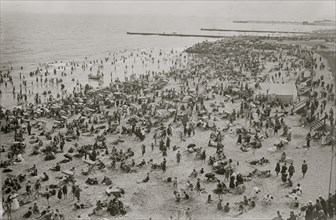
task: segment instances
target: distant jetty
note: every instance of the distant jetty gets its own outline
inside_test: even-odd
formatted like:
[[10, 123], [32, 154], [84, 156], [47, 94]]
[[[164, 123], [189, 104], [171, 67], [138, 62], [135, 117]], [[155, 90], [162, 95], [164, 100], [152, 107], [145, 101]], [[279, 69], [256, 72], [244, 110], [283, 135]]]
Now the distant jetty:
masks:
[[266, 24], [286, 24], [303, 25], [321, 26], [334, 26], [336, 25], [336, 21], [327, 20], [317, 21], [310, 22], [306, 21], [301, 22], [289, 21], [264, 21], [246, 20], [235, 20], [237, 21], [233, 21], [233, 23], [249, 23]]
[[208, 35], [190, 34], [179, 34], [175, 32], [171, 33], [164, 33], [146, 32], [127, 32], [128, 35], [138, 35], [155, 36], [167, 36], [184, 37], [194, 37], [211, 38], [227, 38], [227, 36], [215, 35]]
[[244, 32], [261, 33], [275, 33], [292, 34], [309, 34], [312, 32], [303, 32], [287, 31], [278, 31], [262, 30], [244, 30], [228, 29], [223, 29], [207, 28], [201, 28], [201, 31], [214, 31], [231, 32]]

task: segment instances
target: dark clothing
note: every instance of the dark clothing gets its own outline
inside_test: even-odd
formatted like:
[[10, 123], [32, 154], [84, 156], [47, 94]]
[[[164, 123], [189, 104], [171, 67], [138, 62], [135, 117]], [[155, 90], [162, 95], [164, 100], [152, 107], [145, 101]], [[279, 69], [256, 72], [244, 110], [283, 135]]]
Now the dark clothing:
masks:
[[290, 177], [292, 177], [295, 171], [295, 169], [293, 165], [290, 165], [288, 170]]
[[320, 198], [320, 203], [322, 207], [322, 211], [323, 210], [325, 215], [328, 215], [327, 208], [327, 202], [322, 198]]
[[308, 205], [306, 212], [305, 219], [306, 220], [313, 220], [314, 218], [314, 207], [312, 205]]
[[64, 185], [62, 189], [62, 191], [65, 197], [66, 197], [67, 193], [68, 190], [66, 185]]
[[58, 199], [62, 199], [62, 189], [59, 189], [58, 194], [57, 195]]
[[231, 176], [230, 179], [229, 187], [232, 189], [235, 188], [235, 182], [234, 184], [235, 178], [234, 176]]
[[276, 175], [277, 173], [277, 176], [280, 171], [280, 164], [278, 162], [275, 169]]
[[287, 169], [286, 165], [283, 165], [281, 169], [281, 173], [284, 174], [282, 173], [286, 173]]
[[23, 215], [23, 218], [30, 218], [32, 215], [32, 211], [31, 210], [27, 210], [29, 211]]
[[303, 175], [305, 175], [307, 171], [308, 167], [307, 164], [303, 163], [305, 164], [302, 164], [302, 171]]

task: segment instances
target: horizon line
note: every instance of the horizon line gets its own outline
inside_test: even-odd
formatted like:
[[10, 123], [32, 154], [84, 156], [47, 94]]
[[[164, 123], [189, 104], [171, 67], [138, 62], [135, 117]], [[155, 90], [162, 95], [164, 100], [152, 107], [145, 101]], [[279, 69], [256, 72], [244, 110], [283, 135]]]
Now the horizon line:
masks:
[[227, 16], [215, 15], [193, 15], [171, 14], [141, 14], [133, 13], [135, 14], [123, 13], [117, 13], [113, 14], [107, 13], [91, 13], [83, 12], [79, 13], [77, 12], [73, 13], [69, 12], [43, 12], [45, 11], [40, 12], [18, 11], [4, 11], [0, 10], [1, 14], [0, 17], [4, 17], [1, 15], [8, 14], [18, 14], [39, 15], [64, 15], [69, 16], [67, 15], [75, 16], [79, 15], [94, 16], [136, 16], [153, 17], [151, 16], [160, 17], [186, 17], [207, 18], [219, 18], [231, 21], [239, 21], [260, 22], [306, 22], [304, 21], [312, 22], [317, 21], [336, 22], [336, 18], [335, 20], [328, 18], [322, 18], [314, 20], [294, 20], [272, 19], [267, 20], [257, 19], [250, 19], [228, 18]]

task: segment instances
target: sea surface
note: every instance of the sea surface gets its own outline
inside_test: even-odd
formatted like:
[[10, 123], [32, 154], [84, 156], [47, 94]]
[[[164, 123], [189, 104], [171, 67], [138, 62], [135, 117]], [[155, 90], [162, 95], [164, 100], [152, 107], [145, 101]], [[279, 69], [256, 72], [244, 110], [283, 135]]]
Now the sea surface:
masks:
[[[27, 14], [5, 14], [1, 13], [1, 67], [32, 64], [57, 60], [75, 59], [81, 57], [99, 55], [108, 51], [117, 51], [126, 49], [145, 48], [179, 48], [191, 45], [204, 40], [203, 38], [193, 38], [150, 36], [144, 36], [128, 35], [125, 33], [129, 31], [138, 32], [152, 32], [208, 34], [217, 34], [224, 35], [224, 32], [210, 32], [200, 31], [201, 28], [216, 28], [237, 29], [260, 30], [303, 31], [309, 31], [323, 28], [322, 27], [297, 25], [279, 24], [275, 25], [269, 24], [254, 24], [232, 23], [232, 21], [224, 20], [220, 18], [178, 17], [142, 16], [117, 16], [83, 15]], [[230, 32], [225, 35], [239, 35], [243, 33]]]
[[[300, 31], [305, 32], [325, 28], [325, 27], [296, 25], [290, 24], [254, 24], [234, 23], [231, 21], [216, 17], [180, 17], [158, 16], [133, 16], [83, 15], [29, 14], [21, 14], [1, 13], [1, 28], [0, 26], [1, 46], [0, 69], [4, 72], [13, 67], [14, 86], [18, 87], [18, 76], [19, 72], [27, 77], [29, 72], [35, 70], [38, 65], [42, 63], [77, 61], [83, 61], [85, 57], [94, 58], [104, 58], [107, 54], [120, 51], [137, 49], [144, 50], [151, 48], [168, 51], [173, 48], [182, 50], [198, 42], [215, 39], [210, 39], [194, 37], [174, 37], [152, 36], [128, 35], [125, 32], [146, 32], [198, 34], [204, 34], [234, 36], [242, 35], [245, 33], [237, 32], [209, 32], [199, 30], [202, 28], [243, 29], [253, 30], [288, 31]], [[15, 98], [5, 95], [12, 93], [12, 89], [9, 85], [5, 89], [3, 83], [0, 87], [2, 94], [0, 97], [0, 105], [5, 106], [10, 106], [15, 105]], [[256, 33], [253, 35], [275, 35], [266, 33]], [[47, 89], [48, 85], [40, 86], [40, 88]], [[69, 78], [67, 81], [70, 85], [72, 82]], [[20, 66], [24, 67], [21, 72]], [[87, 82], [87, 75], [84, 77]]]

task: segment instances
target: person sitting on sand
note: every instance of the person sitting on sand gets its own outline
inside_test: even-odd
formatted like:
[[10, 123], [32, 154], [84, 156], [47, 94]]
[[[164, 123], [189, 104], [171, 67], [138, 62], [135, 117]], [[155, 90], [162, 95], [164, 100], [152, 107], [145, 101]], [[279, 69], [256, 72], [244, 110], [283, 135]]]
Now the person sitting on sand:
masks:
[[284, 220], [281, 215], [279, 210], [278, 212], [277, 210], [277, 217], [275, 217], [271, 220]]
[[149, 181], [150, 180], [149, 175], [149, 173], [147, 173], [147, 176], [141, 181], [136, 183], [145, 183]]
[[32, 216], [33, 212], [32, 211], [32, 207], [29, 207], [28, 211], [23, 215], [23, 218], [30, 218]]
[[223, 211], [227, 213], [230, 211], [230, 205], [228, 201], [224, 207]]
[[44, 209], [41, 213], [40, 217], [38, 218], [40, 218], [44, 217], [47, 213], [51, 212], [51, 208], [49, 205], [48, 207]]
[[36, 215], [40, 214], [40, 212], [39, 208], [35, 202], [32, 209], [33, 214]]
[[58, 163], [55, 165], [56, 166], [50, 169], [52, 171], [56, 171], [54, 172], [60, 171], [61, 168], [59, 163]]
[[298, 185], [294, 188], [292, 190], [289, 194], [296, 194], [297, 196], [301, 196], [302, 194], [302, 189], [300, 184], [296, 184]]
[[43, 176], [41, 178], [42, 181], [45, 182], [49, 180], [49, 176], [44, 172], [43, 171]]
[[272, 196], [268, 194], [267, 194], [263, 197], [262, 202], [265, 206], [266, 205], [271, 205], [271, 204], [273, 200], [273, 196]]
[[193, 184], [191, 183], [189, 182], [191, 181], [187, 181], [186, 188], [187, 189], [193, 189]]
[[223, 208], [222, 203], [222, 199], [219, 199], [219, 202], [217, 204], [217, 208], [218, 210], [222, 210]]
[[261, 191], [258, 187], [253, 187], [253, 191], [252, 194], [253, 192], [253, 197], [251, 198], [258, 198], [259, 195]]
[[20, 163], [25, 161], [22, 156], [22, 154], [18, 154], [17, 157], [16, 162]]
[[244, 204], [240, 204], [238, 208], [238, 210], [236, 214], [234, 215], [237, 216], [243, 214], [244, 211], [246, 211], [243, 205]]
[[190, 197], [189, 194], [186, 193], [186, 191], [182, 192], [184, 193], [184, 199], [189, 200]]
[[101, 216], [102, 214], [101, 210], [102, 211], [103, 211], [102, 204], [100, 200], [98, 200], [96, 204], [96, 206], [93, 210], [92, 213], [89, 213], [88, 216], [97, 215], [97, 216]]
[[285, 162], [286, 160], [286, 154], [287, 153], [283, 152], [280, 159], [280, 162]]
[[144, 158], [137, 166], [138, 167], [142, 167], [146, 165], [146, 162]]
[[293, 208], [298, 208], [300, 203], [299, 202], [298, 197], [296, 196], [292, 197], [291, 196], [290, 207]]
[[112, 184], [112, 180], [109, 178], [105, 176], [104, 177], [101, 183], [107, 185], [111, 185]]
[[[294, 215], [294, 211], [290, 211], [290, 217], [286, 219], [289, 220], [295, 220], [299, 217], [295, 214]], [[319, 217], [318, 219], [320, 219]]]
[[193, 170], [189, 176], [190, 177], [196, 178], [198, 176], [198, 172], [194, 169]]
[[250, 198], [249, 197], [248, 202], [249, 209], [255, 208], [256, 204], [255, 201]]
[[181, 198], [181, 195], [178, 193], [175, 194], [176, 200], [176, 202], [180, 202]]
[[32, 167], [26, 170], [30, 173], [31, 176], [37, 176], [38, 174], [38, 172], [35, 164], [34, 163], [33, 167]]

